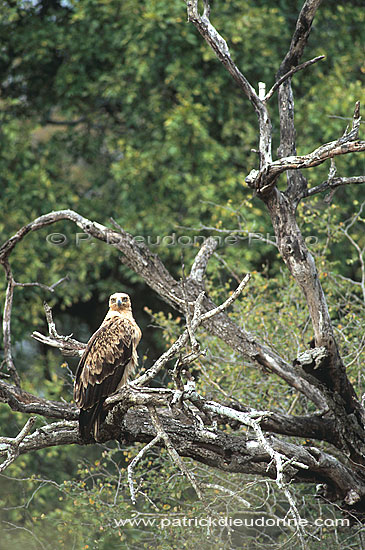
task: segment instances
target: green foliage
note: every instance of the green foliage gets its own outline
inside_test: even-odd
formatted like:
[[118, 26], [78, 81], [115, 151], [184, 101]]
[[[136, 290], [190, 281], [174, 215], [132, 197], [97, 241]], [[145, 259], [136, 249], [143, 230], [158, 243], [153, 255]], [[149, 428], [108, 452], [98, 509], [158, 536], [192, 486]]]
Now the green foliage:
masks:
[[[312, 337], [303, 298], [284, 269], [274, 246], [249, 233], [273, 239], [264, 207], [244, 184], [244, 178], [257, 164], [257, 123], [250, 105], [186, 18], [184, 1], [53, 0], [33, 1], [16, 0], [2, 2], [0, 69], [0, 202], [1, 206], [0, 235], [2, 242], [31, 220], [51, 210], [70, 208], [89, 218], [109, 225], [111, 217], [158, 252], [172, 273], [181, 277], [181, 250], [187, 266], [198, 249], [193, 238], [214, 235], [219, 241], [218, 254], [208, 265], [208, 288], [215, 301], [223, 300], [246, 270], [255, 273], [246, 295], [233, 307], [232, 317], [291, 361]], [[196, 500], [191, 488], [170, 463], [165, 453], [150, 453], [138, 467], [147, 497], [139, 497], [137, 508], [131, 505], [126, 483], [126, 463], [138, 452], [138, 446], [132, 449], [53, 448], [19, 458], [1, 479], [2, 520], [21, 527], [15, 532], [4, 522], [1, 543], [4, 547], [106, 548], [211, 548], [217, 539], [222, 547], [252, 548], [284, 543], [289, 537], [287, 532], [262, 532], [256, 543], [257, 532], [204, 531], [200, 529], [115, 528], [115, 521], [139, 514], [197, 517], [206, 514], [236, 514], [238, 503], [207, 489], [208, 509]], [[40, 288], [16, 288], [12, 324], [15, 359], [27, 390], [52, 399], [71, 399], [71, 379], [59, 354], [30, 345], [29, 333], [45, 326], [42, 303], [45, 299], [53, 306], [59, 331], [86, 340], [103, 316], [107, 295], [121, 287], [131, 293], [144, 332], [141, 355], [146, 366], [180, 331], [184, 321], [169, 314], [136, 275], [121, 265], [115, 249], [84, 238], [72, 224], [60, 223], [27, 236], [10, 257], [16, 281], [52, 284], [67, 274], [70, 282], [57, 287], [52, 295]], [[293, 77], [299, 154], [340, 136], [349, 121], [331, 116], [351, 117], [355, 102], [360, 96], [364, 67], [358, 62], [364, 18], [361, 2], [330, 0], [320, 7], [304, 58], [325, 54], [326, 60]], [[300, 224], [315, 255], [349, 373], [360, 395], [364, 390], [360, 369], [362, 289], [348, 279], [361, 280], [361, 267], [356, 250], [345, 233], [352, 211], [360, 211], [360, 188], [338, 190], [331, 206], [319, 199], [303, 205], [299, 212]], [[262, 80], [270, 87], [290, 40], [302, 1], [229, 0], [212, 5], [212, 21], [230, 45], [233, 58], [254, 86]], [[217, 399], [235, 398], [248, 405], [304, 414], [308, 406], [280, 381], [257, 371], [217, 340], [202, 331], [199, 337], [209, 353], [193, 370], [201, 393]], [[236, 487], [243, 482], [241, 495], [259, 512], [266, 511], [266, 490], [278, 503], [270, 512], [283, 516], [287, 510], [271, 485], [225, 475], [223, 481], [209, 469], [188, 464], [202, 480]], [[24, 424], [27, 416], [11, 413], [6, 405], [0, 407], [2, 435], [13, 436]], [[338, 160], [338, 175], [358, 175], [364, 166], [355, 154]], [[331, 513], [314, 505], [303, 489], [303, 500], [308, 517]], [[363, 247], [362, 212], [348, 232]], [[328, 165], [307, 174], [312, 186], [327, 178]], [[321, 544], [340, 544], [337, 531], [321, 531]], [[273, 98], [274, 152], [279, 143], [278, 118]], [[146, 306], [162, 330], [147, 326], [149, 319], [141, 308]]]

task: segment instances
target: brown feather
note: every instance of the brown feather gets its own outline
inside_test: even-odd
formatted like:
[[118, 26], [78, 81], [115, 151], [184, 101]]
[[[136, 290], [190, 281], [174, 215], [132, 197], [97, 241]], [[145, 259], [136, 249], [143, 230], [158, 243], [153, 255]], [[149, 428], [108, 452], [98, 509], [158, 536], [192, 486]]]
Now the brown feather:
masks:
[[105, 399], [125, 383], [137, 364], [137, 358], [136, 348], [142, 335], [130, 311], [124, 312], [109, 312], [101, 326], [91, 337], [81, 358], [77, 369], [74, 390], [74, 398], [77, 405], [81, 410], [80, 415], [80, 434], [85, 438], [89, 437], [92, 430], [97, 441], [100, 424], [107, 414], [102, 412]]

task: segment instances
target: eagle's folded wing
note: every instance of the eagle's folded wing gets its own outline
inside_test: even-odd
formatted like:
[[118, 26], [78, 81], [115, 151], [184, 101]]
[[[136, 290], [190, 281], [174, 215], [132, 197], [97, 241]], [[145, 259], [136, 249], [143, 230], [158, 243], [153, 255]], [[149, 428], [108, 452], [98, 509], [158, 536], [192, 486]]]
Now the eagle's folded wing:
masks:
[[99, 414], [105, 398], [117, 390], [118, 386], [124, 383], [134, 366], [133, 359], [135, 345], [133, 326], [129, 320], [116, 315], [105, 322], [94, 334], [90, 339], [77, 368], [74, 392], [74, 399], [81, 412], [85, 411], [82, 423], [85, 427], [84, 434], [89, 430]]

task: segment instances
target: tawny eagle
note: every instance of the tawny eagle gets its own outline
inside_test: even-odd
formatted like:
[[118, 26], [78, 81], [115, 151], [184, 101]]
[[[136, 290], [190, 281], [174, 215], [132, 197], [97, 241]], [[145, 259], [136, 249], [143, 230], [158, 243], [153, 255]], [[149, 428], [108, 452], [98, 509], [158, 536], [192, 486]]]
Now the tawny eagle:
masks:
[[98, 442], [100, 426], [105, 419], [107, 414], [104, 404], [106, 398], [125, 384], [137, 365], [138, 358], [136, 349], [141, 337], [141, 331], [134, 319], [132, 312], [130, 297], [124, 293], [114, 293], [109, 300], [109, 310], [99, 329], [92, 335], [81, 358], [77, 369], [74, 390], [74, 400], [80, 409], [79, 424], [81, 437], [89, 440], [91, 436]]

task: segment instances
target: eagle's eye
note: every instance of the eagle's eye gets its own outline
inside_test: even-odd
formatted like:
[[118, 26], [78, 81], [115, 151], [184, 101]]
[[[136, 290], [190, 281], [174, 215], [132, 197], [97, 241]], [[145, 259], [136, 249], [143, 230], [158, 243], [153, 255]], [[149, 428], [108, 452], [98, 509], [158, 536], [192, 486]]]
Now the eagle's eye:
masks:
[[115, 303], [116, 299], [115, 298], [111, 298], [111, 302], [114, 303]]
[[128, 300], [128, 298], [127, 297], [123, 297], [122, 300], [123, 302], [127, 302]]

